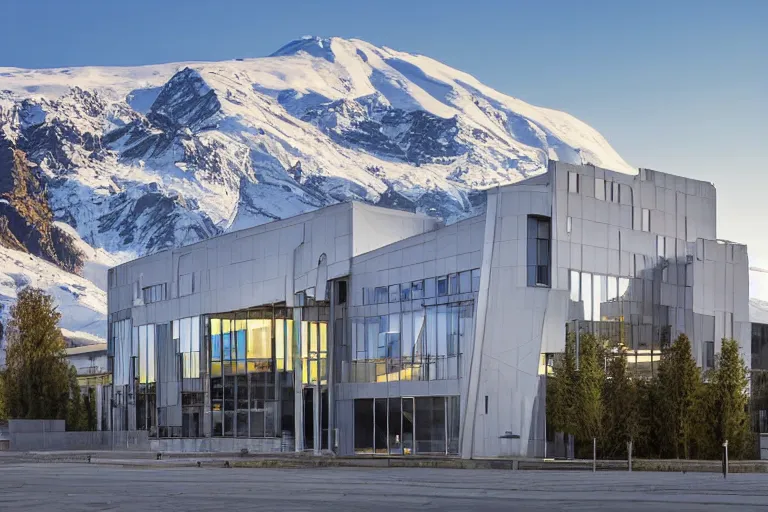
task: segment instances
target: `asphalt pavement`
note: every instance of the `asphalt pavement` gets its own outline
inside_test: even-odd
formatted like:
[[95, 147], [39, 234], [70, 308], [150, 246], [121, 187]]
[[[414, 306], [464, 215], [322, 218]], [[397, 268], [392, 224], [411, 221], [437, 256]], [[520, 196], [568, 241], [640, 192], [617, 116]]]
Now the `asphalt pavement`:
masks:
[[124, 510], [201, 511], [279, 510], [284, 511], [384, 511], [433, 510], [450, 511], [483, 510], [577, 511], [582, 510], [652, 510], [657, 511], [768, 510], [768, 474], [732, 474], [726, 479], [714, 473], [679, 473], [556, 471], [465, 470], [408, 468], [321, 468], [285, 469], [158, 467], [146, 468], [64, 463], [7, 463], [0, 465], [0, 511], [120, 511]]

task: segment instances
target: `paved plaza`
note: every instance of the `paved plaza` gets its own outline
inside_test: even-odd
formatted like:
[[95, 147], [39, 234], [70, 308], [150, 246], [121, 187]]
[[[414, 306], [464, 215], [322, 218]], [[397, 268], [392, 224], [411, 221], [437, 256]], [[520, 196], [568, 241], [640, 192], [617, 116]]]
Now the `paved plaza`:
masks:
[[725, 481], [721, 475], [709, 473], [672, 473], [553, 471], [530, 471], [355, 468], [309, 469], [183, 468], [131, 468], [88, 464], [0, 463], [0, 511], [58, 510], [63, 511], [120, 511], [124, 510], [207, 511], [279, 510], [284, 511], [378, 511], [433, 510], [450, 511], [483, 510], [570, 510], [652, 510], [657, 511], [768, 510], [768, 474], [733, 474]]

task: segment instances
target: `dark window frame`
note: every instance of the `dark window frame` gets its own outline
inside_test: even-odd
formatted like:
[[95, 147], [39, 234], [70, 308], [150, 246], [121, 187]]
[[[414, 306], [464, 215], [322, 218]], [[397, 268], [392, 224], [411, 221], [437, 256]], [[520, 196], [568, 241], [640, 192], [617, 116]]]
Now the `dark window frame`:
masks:
[[527, 241], [528, 245], [527, 252], [527, 285], [531, 287], [551, 287], [551, 248], [552, 244], [551, 233], [551, 218], [549, 217], [534, 215], [529, 215], [527, 221]]

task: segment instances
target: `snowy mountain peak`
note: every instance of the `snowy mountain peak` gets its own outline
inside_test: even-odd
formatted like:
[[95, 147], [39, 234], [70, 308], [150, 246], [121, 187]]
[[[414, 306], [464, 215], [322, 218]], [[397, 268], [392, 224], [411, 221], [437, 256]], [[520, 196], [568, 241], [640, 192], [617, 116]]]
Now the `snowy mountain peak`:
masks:
[[[103, 268], [120, 260], [196, 241], [226, 231], [283, 218], [340, 201], [356, 200], [436, 215], [451, 220], [481, 211], [486, 187], [510, 183], [545, 171], [549, 159], [592, 164], [629, 173], [635, 172], [595, 130], [567, 114], [534, 106], [489, 88], [474, 77], [427, 57], [376, 46], [357, 39], [308, 37], [288, 43], [269, 57], [219, 62], [192, 62], [133, 67], [91, 67], [33, 70], [0, 67], [0, 131], [26, 159], [40, 181], [53, 222], [82, 253], [85, 262], [66, 268], [79, 270], [93, 283], [103, 285]], [[98, 308], [74, 317], [90, 319], [80, 330], [102, 337], [107, 323], [92, 319], [104, 314], [105, 304], [83, 299], [82, 293], [71, 300], [72, 308]], [[0, 282], [0, 303], [11, 300], [17, 283], [50, 282], [47, 276], [29, 276]], [[40, 264], [5, 270], [9, 276], [50, 267]], [[47, 255], [47, 260], [63, 266], [67, 259]], [[0, 167], [0, 176], [12, 170]]]
[[314, 36], [305, 36], [301, 38], [290, 42], [269, 56], [272, 57], [280, 57], [297, 55], [302, 52], [308, 55], [325, 59], [334, 63], [335, 59], [331, 45], [332, 39], [343, 40], [339, 38], [325, 38]]

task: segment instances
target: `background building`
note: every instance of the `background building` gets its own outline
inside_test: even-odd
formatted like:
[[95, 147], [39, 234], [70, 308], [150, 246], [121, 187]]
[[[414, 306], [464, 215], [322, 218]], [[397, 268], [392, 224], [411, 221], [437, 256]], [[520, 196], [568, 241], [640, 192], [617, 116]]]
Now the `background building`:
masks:
[[563, 350], [566, 331], [592, 330], [629, 347], [632, 372], [651, 376], [658, 363], [661, 349], [681, 332], [690, 336], [699, 365], [711, 367], [723, 336], [739, 339], [746, 361], [751, 356], [746, 246], [716, 239], [716, 191], [711, 184], [646, 170], [632, 176], [592, 167], [550, 162], [548, 173], [519, 183], [488, 190], [486, 213], [445, 226], [431, 218], [354, 203], [338, 205], [132, 261], [109, 271], [109, 364], [113, 377], [111, 423], [116, 430], [148, 430], [159, 446], [173, 449], [334, 450], [340, 453], [454, 453], [462, 456], [543, 455], [546, 449], [545, 376], [549, 355]]

